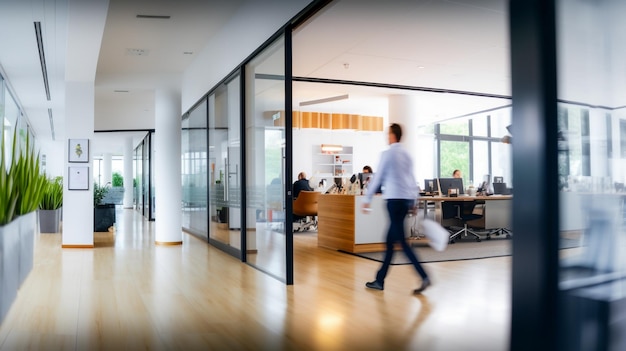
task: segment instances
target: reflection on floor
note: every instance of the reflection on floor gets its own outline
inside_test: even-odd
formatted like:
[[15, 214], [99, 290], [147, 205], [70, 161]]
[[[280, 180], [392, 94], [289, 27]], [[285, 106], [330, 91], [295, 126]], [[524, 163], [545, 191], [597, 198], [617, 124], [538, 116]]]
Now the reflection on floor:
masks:
[[[36, 240], [34, 268], [19, 291], [17, 299], [0, 327], [0, 350], [42, 349], [59, 350], [121, 349], [194, 350], [470, 350], [508, 350], [510, 307], [510, 257], [425, 264], [434, 284], [420, 296], [411, 295], [420, 280], [411, 266], [392, 266], [382, 292], [365, 289], [364, 283], [373, 279], [380, 263], [316, 247], [316, 233], [301, 233], [294, 235], [295, 263], [295, 285], [288, 286], [188, 234], [183, 234], [183, 246], [155, 246], [154, 230], [158, 222], [146, 222], [134, 210], [120, 210], [115, 234], [103, 239], [108, 244], [91, 249], [61, 249], [61, 234], [38, 234]], [[281, 263], [265, 254], [275, 249], [284, 250], [284, 235], [270, 230], [257, 231], [260, 244], [256, 262], [279, 268]]]

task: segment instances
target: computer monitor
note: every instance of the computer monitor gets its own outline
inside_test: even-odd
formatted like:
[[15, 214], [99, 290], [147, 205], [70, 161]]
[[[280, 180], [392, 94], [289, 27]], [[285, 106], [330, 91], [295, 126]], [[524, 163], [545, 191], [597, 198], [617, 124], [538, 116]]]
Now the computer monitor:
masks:
[[334, 182], [337, 187], [341, 189], [343, 185], [343, 181], [342, 177], [334, 177]]
[[464, 194], [463, 186], [463, 182], [462, 178], [437, 178], [439, 190], [441, 195], [445, 196], [448, 195], [448, 190], [451, 189], [458, 189], [458, 194]]
[[493, 190], [491, 183], [491, 177], [490, 175], [486, 175], [483, 177], [483, 181], [478, 189], [478, 192], [484, 193], [488, 194], [492, 192]]
[[502, 183], [494, 182], [493, 185], [494, 194], [507, 195], [509, 194], [506, 183]]
[[374, 174], [375, 173], [358, 173], [358, 178], [362, 189], [364, 186], [364, 185], [370, 181]]
[[494, 178], [493, 182], [496, 183], [504, 183], [503, 178], [502, 176], [494, 176]]
[[437, 180], [435, 179], [424, 179], [424, 192], [431, 193], [437, 190], [435, 181]]

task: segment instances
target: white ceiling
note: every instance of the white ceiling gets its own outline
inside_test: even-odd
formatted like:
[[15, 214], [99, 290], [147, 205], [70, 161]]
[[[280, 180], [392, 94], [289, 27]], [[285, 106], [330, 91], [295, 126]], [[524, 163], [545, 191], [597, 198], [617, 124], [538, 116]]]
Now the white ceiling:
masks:
[[[96, 56], [78, 52], [66, 52], [68, 3], [79, 0], [0, 0], [0, 64], [28, 117], [38, 138], [50, 138], [47, 108], [53, 109], [57, 140], [64, 140], [64, 85], [67, 57], [98, 57], [95, 81], [95, 130], [133, 130], [154, 128], [154, 88], [166, 85], [179, 86], [182, 73], [215, 33], [221, 29], [243, 3], [252, 0], [110, 0], [101, 47]], [[500, 95], [510, 95], [509, 51], [506, 0], [342, 0], [336, 2], [294, 33], [294, 75], [466, 91]], [[485, 99], [466, 96], [412, 92], [419, 96], [423, 119], [442, 118], [504, 105], [501, 99]], [[295, 91], [295, 102], [350, 93], [351, 101], [363, 104], [364, 99], [375, 100], [370, 89], [362, 89], [336, 85], [313, 89], [312, 85], [300, 85]], [[44, 42], [52, 100], [46, 101], [32, 21], [42, 21]], [[124, 142], [108, 138], [104, 144], [107, 151], [120, 150]], [[137, 18], [136, 14], [155, 15], [170, 15], [171, 19], [153, 19]], [[69, 28], [72, 34], [88, 33], [89, 23], [83, 28]], [[145, 55], [129, 55], [129, 49], [133, 51], [144, 50]], [[380, 90], [384, 94], [394, 94], [398, 91]], [[567, 50], [575, 53], [576, 45]], [[104, 150], [95, 148], [94, 155]]]

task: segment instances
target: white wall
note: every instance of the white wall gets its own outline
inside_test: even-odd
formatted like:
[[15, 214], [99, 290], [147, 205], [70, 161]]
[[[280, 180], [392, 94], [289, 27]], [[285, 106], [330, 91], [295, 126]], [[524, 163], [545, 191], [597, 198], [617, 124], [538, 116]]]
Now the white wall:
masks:
[[302, 171], [306, 172], [309, 178], [313, 178], [313, 183], [317, 180], [313, 168], [313, 147], [326, 143], [353, 147], [353, 173], [357, 173], [361, 171], [363, 166], [370, 165], [376, 173], [381, 152], [387, 148], [386, 132], [369, 132], [345, 130], [311, 129], [293, 129], [293, 180], [297, 179], [297, 174]]
[[64, 167], [63, 167], [65, 159], [64, 155], [65, 151], [65, 142], [60, 140], [54, 141], [46, 139], [44, 140], [38, 140], [40, 156], [45, 156], [46, 160], [46, 166], [45, 171], [49, 178], [50, 177], [63, 176], [64, 172]]
[[262, 1], [248, 0], [221, 31], [211, 39], [209, 43], [184, 73], [182, 83], [182, 111], [188, 110], [195, 102], [212, 88], [282, 26], [311, 2], [310, 0], [268, 0]]

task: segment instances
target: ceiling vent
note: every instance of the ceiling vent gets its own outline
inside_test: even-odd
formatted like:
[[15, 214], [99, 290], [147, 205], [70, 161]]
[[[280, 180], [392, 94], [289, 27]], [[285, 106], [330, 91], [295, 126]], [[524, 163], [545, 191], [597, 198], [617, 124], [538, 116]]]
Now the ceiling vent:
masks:
[[49, 101], [51, 100], [47, 68], [45, 57], [43, 42], [43, 38], [41, 28], [41, 22], [34, 22], [34, 26], [40, 61], [43, 77], [44, 86], [46, 94], [47, 100]]
[[169, 19], [172, 17], [168, 15], [150, 15], [138, 14], [137, 13], [136, 18], [153, 19]]
[[53, 120], [52, 109], [50, 108], [48, 108], [48, 112], [50, 125], [51, 135], [53, 142], [55, 139], [55, 135], [54, 124]]

